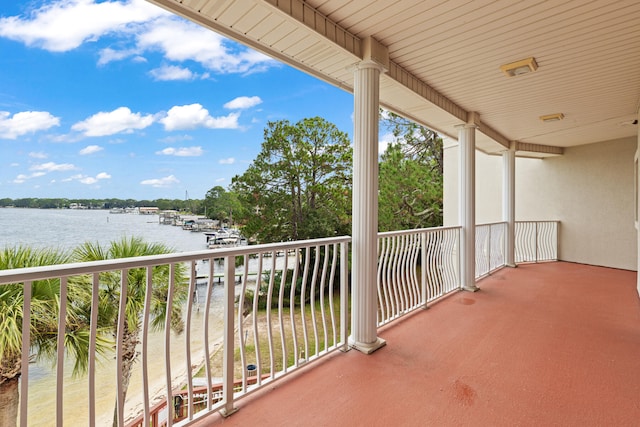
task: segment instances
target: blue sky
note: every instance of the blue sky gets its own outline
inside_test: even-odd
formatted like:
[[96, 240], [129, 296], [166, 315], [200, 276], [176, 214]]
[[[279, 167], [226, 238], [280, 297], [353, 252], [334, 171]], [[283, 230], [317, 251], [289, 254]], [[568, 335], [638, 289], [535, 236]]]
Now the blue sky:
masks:
[[217, 185], [227, 187], [234, 175], [243, 173], [259, 151], [266, 122], [284, 119], [294, 122], [306, 117], [321, 116], [352, 136], [353, 99], [352, 95], [175, 16], [143, 0], [38, 0], [0, 2], [0, 198], [47, 197], [85, 198], [183, 199], [187, 191], [190, 198], [203, 198], [207, 190]]

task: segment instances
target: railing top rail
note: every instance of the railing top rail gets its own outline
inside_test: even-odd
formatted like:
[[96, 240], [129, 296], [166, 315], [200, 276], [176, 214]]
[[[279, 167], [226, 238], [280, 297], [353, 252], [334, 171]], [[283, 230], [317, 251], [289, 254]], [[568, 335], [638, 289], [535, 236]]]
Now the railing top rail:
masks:
[[485, 226], [499, 225], [503, 224], [507, 224], [507, 221], [498, 221], [496, 222], [482, 223], [476, 224], [476, 227]]
[[420, 233], [425, 232], [432, 232], [436, 231], [445, 230], [461, 229], [461, 226], [450, 226], [446, 227], [435, 227], [415, 229], [404, 230], [396, 231], [382, 232], [378, 232], [378, 238], [403, 235]]
[[514, 221], [517, 223], [559, 223], [562, 221], [558, 220], [524, 220], [520, 221]]
[[215, 258], [222, 258], [228, 256], [240, 256], [253, 253], [285, 250], [337, 243], [347, 243], [351, 241], [351, 236], [336, 237], [256, 245], [185, 252], [97, 261], [65, 264], [4, 270], [0, 270], [0, 285], [19, 282], [39, 280], [125, 269], [154, 266], [180, 262], [187, 262], [197, 260]]

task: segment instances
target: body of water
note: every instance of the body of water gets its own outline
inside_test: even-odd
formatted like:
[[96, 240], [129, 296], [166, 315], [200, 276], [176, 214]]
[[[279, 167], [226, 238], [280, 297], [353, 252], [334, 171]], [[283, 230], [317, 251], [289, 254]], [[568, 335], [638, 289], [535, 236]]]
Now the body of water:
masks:
[[[186, 231], [174, 226], [159, 224], [157, 215], [112, 214], [104, 210], [50, 210], [28, 209], [0, 209], [0, 247], [20, 245], [26, 245], [38, 248], [51, 247], [70, 250], [87, 240], [105, 245], [124, 237], [142, 237], [145, 241], [164, 243], [179, 252], [206, 250], [206, 240], [203, 233]], [[49, 364], [36, 364], [29, 367], [29, 426], [55, 426], [55, 398], [56, 376]], [[71, 360], [65, 363], [64, 394], [64, 425], [88, 425], [88, 380], [86, 376], [75, 378], [71, 376]], [[110, 425], [115, 401], [116, 373], [113, 357], [100, 360], [96, 378], [98, 425]], [[152, 376], [151, 393], [163, 396], [165, 388], [164, 332], [156, 332], [150, 337], [149, 350], [149, 372]], [[194, 312], [191, 333], [192, 338], [193, 364], [202, 363], [204, 355], [202, 333], [204, 322], [204, 296]], [[208, 319], [211, 344], [222, 335], [222, 286], [214, 286], [211, 311]], [[130, 414], [140, 410], [142, 385], [141, 362], [135, 364], [127, 397], [126, 411]], [[172, 373], [178, 382], [186, 376], [184, 335], [176, 336], [172, 334]]]
[[206, 249], [206, 240], [203, 233], [186, 231], [178, 227], [159, 224], [158, 215], [111, 214], [105, 210], [61, 210], [0, 208], [0, 247], [22, 244], [34, 247], [49, 247], [70, 249], [86, 241], [98, 242], [105, 245], [114, 240], [118, 240], [123, 237], [139, 236], [149, 242], [162, 242], [179, 252], [202, 250]]

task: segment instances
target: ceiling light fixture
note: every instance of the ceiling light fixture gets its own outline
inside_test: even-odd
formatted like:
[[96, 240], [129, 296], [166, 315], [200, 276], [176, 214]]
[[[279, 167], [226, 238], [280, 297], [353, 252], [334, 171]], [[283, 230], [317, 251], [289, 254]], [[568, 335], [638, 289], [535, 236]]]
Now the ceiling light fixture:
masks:
[[508, 77], [512, 77], [536, 71], [538, 67], [537, 63], [533, 57], [529, 57], [521, 60], [500, 66], [500, 68]]
[[563, 113], [556, 113], [554, 114], [540, 116], [540, 120], [541, 120], [546, 123], [548, 122], [552, 122], [559, 121], [565, 118]]

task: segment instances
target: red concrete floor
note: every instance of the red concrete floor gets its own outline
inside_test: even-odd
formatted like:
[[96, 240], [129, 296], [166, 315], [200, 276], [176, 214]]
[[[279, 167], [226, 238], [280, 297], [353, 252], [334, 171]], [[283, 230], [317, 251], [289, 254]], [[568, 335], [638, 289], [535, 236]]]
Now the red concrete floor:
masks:
[[386, 346], [369, 356], [353, 351], [335, 354], [237, 402], [238, 412], [223, 420], [217, 413], [197, 422], [197, 426], [572, 426], [640, 426], [640, 299], [637, 294], [635, 272], [558, 262], [553, 263], [522, 265], [515, 269], [503, 269], [479, 283], [481, 290], [475, 293], [460, 292], [380, 330], [379, 335], [388, 341]]

